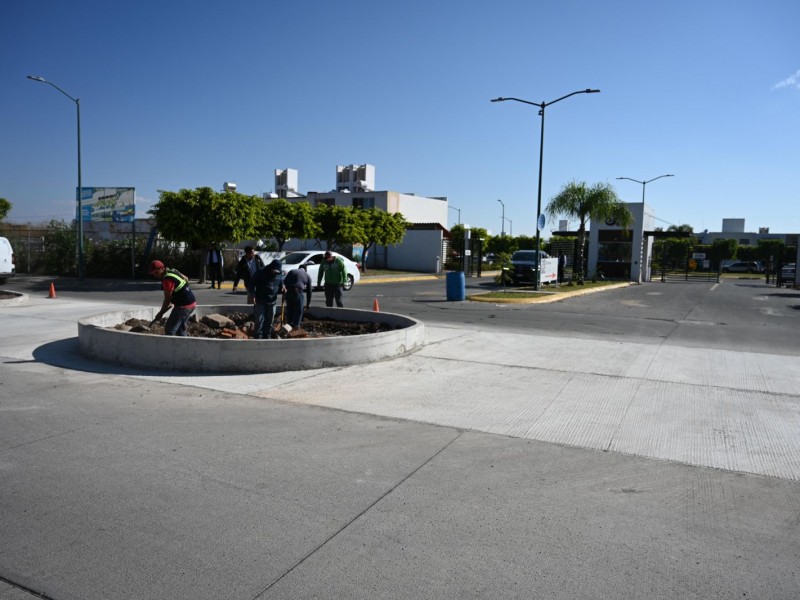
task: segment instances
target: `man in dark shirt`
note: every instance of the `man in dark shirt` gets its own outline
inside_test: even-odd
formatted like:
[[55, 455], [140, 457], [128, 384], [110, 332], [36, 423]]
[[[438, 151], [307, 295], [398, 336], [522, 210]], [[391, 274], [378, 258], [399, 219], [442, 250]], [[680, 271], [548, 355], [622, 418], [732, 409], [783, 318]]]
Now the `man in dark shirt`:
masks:
[[283, 278], [281, 274], [281, 261], [273, 260], [270, 264], [256, 272], [250, 279], [248, 286], [248, 292], [253, 297], [254, 313], [254, 335], [256, 339], [275, 338], [272, 324], [274, 320], [278, 295], [286, 291], [283, 285]]
[[210, 243], [206, 255], [206, 260], [208, 275], [211, 282], [211, 289], [215, 288], [215, 284], [218, 289], [221, 289], [221, 285], [223, 280], [223, 273], [224, 261], [222, 253], [216, 244]]
[[303, 318], [304, 306], [310, 305], [312, 292], [312, 281], [306, 270], [305, 264], [297, 268], [293, 269], [287, 273], [284, 279], [284, 284], [286, 291], [287, 323], [293, 328], [299, 328]]
[[[244, 254], [238, 262], [236, 266], [232, 292], [236, 293], [238, 288], [239, 280], [243, 281], [244, 286], [247, 290], [251, 278], [258, 270], [263, 268], [264, 264], [261, 258], [255, 251], [254, 246], [246, 246], [244, 249]], [[252, 305], [253, 301], [252, 296], [248, 295], [247, 303]]]

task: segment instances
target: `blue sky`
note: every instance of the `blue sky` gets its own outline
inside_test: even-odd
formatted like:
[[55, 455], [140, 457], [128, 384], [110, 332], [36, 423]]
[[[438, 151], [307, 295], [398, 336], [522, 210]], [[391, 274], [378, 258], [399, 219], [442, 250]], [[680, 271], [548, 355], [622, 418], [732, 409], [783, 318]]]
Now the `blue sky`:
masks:
[[[794, 0], [595, 1], [582, 0], [406, 1], [6, 0], [0, 5], [0, 195], [15, 204], [7, 220], [26, 223], [73, 218], [76, 179], [76, 105], [48, 85], [25, 79], [39, 74], [80, 100], [83, 186], [135, 186], [139, 217], [158, 199], [158, 191], [236, 183], [244, 194], [274, 191], [274, 169], [298, 169], [301, 192], [334, 188], [336, 165], [369, 163], [376, 166], [376, 189], [448, 197], [451, 206], [459, 208], [461, 222], [501, 233], [502, 198], [514, 235], [535, 233], [540, 121], [537, 108], [514, 102], [490, 103], [498, 95], [547, 103], [571, 92], [596, 87], [600, 94], [573, 96], [546, 109], [542, 206], [570, 180], [611, 183], [624, 201], [641, 201], [643, 186], [617, 177], [646, 180], [673, 173], [646, 186], [646, 200], [661, 225], [689, 223], [697, 230], [719, 231], [723, 218], [745, 218], [748, 230], [769, 226], [771, 232], [800, 232], [800, 4]], [[458, 220], [458, 211], [450, 210], [450, 226]], [[549, 221], [543, 235], [558, 225]]]

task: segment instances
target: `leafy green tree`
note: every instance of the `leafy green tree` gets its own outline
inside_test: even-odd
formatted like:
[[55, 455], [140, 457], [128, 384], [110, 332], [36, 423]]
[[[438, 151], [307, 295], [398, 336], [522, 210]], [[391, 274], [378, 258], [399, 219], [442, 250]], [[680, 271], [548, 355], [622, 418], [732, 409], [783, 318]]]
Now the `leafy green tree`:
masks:
[[474, 227], [470, 229], [470, 235], [471, 239], [483, 239], [485, 244], [491, 236], [488, 233], [487, 229], [478, 227]]
[[670, 225], [667, 229], [668, 232], [684, 232], [693, 233], [693, 227], [688, 224], [683, 224], [679, 225]]
[[285, 243], [291, 238], [294, 221], [294, 213], [293, 204], [282, 198], [262, 203], [259, 208], [256, 227], [260, 234], [265, 236], [274, 238], [278, 246], [278, 251], [282, 251]]
[[710, 247], [710, 258], [720, 266], [722, 261], [734, 258], [736, 255], [738, 245], [738, 241], [735, 239], [714, 239]]
[[324, 241], [326, 250], [334, 250], [346, 244], [359, 243], [364, 236], [361, 222], [356, 216], [352, 207], [320, 205], [313, 209], [315, 218], [319, 228], [316, 238], [321, 246]]
[[479, 260], [478, 251], [478, 240], [482, 240], [481, 244], [481, 254], [486, 254], [486, 245], [487, 245], [492, 236], [491, 237], [486, 228], [474, 227], [470, 229], [470, 236], [471, 242], [469, 246], [472, 252], [473, 260]]
[[756, 253], [757, 259], [763, 261], [763, 263], [769, 267], [773, 266], [775, 262], [779, 261], [784, 252], [785, 244], [781, 239], [761, 239], [757, 241]]
[[[518, 250], [531, 250], [535, 249], [536, 245], [536, 238], [532, 236], [521, 235], [517, 237], [518, 245]], [[542, 241], [540, 238], [540, 244]]]
[[[686, 238], [666, 238], [657, 241], [654, 247], [654, 255], [665, 261], [674, 268], [683, 269], [689, 256], [689, 251], [694, 245], [692, 239]], [[710, 245], [707, 252], [711, 252]]]
[[367, 261], [370, 250], [378, 245], [383, 246], [396, 245], [402, 242], [406, 232], [407, 222], [401, 213], [389, 213], [380, 209], [371, 208], [367, 209], [355, 209], [355, 217], [362, 221], [361, 228], [363, 236], [360, 242], [364, 247], [362, 263], [363, 272], [367, 273]]
[[493, 253], [497, 257], [502, 254], [510, 255], [514, 252], [519, 249], [519, 239], [516, 237], [507, 236], [491, 236], [484, 248], [486, 253]]
[[458, 224], [453, 226], [450, 230], [450, 247], [453, 252], [458, 252], [460, 256], [460, 254], [463, 248], [465, 233], [465, 228], [463, 224]]
[[258, 211], [256, 230], [260, 236], [273, 238], [276, 242], [278, 251], [282, 251], [286, 242], [293, 238], [302, 239], [308, 239], [317, 238], [320, 233], [320, 227], [316, 220], [316, 216], [310, 204], [304, 201], [293, 202], [281, 198], [262, 203]]
[[585, 276], [583, 269], [587, 220], [602, 221], [613, 219], [620, 228], [627, 229], [633, 221], [633, 216], [625, 203], [619, 199], [613, 187], [609, 184], [598, 183], [590, 186], [585, 182], [579, 182], [573, 181], [563, 187], [561, 191], [551, 199], [546, 208], [546, 213], [552, 218], [562, 216], [579, 220], [578, 237], [578, 255], [575, 261], [576, 274], [578, 284], [583, 284]]
[[[234, 192], [217, 192], [207, 186], [192, 190], [182, 189], [178, 192], [160, 191], [159, 201], [147, 212], [155, 217], [157, 227], [162, 237], [168, 240], [188, 242], [193, 249], [205, 248], [209, 242], [237, 241], [254, 237], [257, 233], [256, 228], [262, 200], [256, 196], [247, 196]], [[202, 253], [197, 254], [202, 262]]]
[[10, 211], [13, 206], [11, 202], [4, 198], [0, 198], [0, 221], [4, 220], [7, 215]]
[[257, 211], [262, 200], [256, 196], [247, 196], [234, 192], [217, 192], [207, 186], [193, 190], [183, 189], [177, 192], [160, 191], [159, 201], [147, 212], [154, 216], [160, 233], [166, 240], [190, 242], [194, 247], [203, 247], [209, 243], [229, 240], [235, 242], [254, 236], [257, 222]]
[[447, 270], [462, 270], [462, 254], [464, 243], [465, 227], [461, 224], [456, 224], [451, 227], [449, 234], [448, 255], [444, 257], [443, 269]]
[[[467, 230], [464, 225], [459, 224], [453, 226], [450, 230], [450, 250], [453, 255], [457, 254], [460, 259], [464, 249], [465, 239]], [[491, 237], [485, 228], [474, 227], [469, 229], [469, 235], [471, 240], [480, 239], [484, 239], [484, 253]], [[450, 258], [456, 258], [454, 256]]]
[[315, 217], [314, 208], [307, 202], [303, 201], [292, 203], [293, 217], [291, 237], [299, 239], [315, 239], [319, 236], [321, 227], [317, 222]]

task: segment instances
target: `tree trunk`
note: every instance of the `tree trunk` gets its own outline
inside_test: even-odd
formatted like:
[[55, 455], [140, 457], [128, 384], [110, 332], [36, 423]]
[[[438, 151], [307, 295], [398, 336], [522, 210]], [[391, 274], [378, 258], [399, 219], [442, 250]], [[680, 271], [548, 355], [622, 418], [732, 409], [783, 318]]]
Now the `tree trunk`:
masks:
[[577, 277], [577, 283], [582, 286], [585, 282], [584, 264], [585, 264], [584, 258], [585, 248], [585, 221], [581, 220], [578, 232], [579, 243], [578, 248], [578, 255], [576, 263], [573, 267], [573, 272], [576, 266], [578, 270]]

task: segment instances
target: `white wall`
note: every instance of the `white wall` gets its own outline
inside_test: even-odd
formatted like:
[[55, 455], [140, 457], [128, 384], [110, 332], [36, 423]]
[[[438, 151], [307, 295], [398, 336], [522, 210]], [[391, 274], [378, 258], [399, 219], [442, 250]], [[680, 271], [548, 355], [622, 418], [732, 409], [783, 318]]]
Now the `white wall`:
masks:
[[741, 218], [725, 218], [722, 222], [722, 231], [725, 233], [745, 233], [745, 219]]
[[[630, 227], [633, 233], [632, 238], [630, 274], [631, 281], [646, 281], [649, 274], [649, 261], [652, 250], [652, 243], [645, 243], [643, 234], [645, 230], [653, 230], [655, 218], [652, 212], [646, 204], [640, 203], [625, 203], [633, 216], [633, 222]], [[609, 226], [602, 222], [591, 221], [589, 239], [590, 243], [588, 259], [588, 275], [590, 276], [595, 273], [597, 269], [599, 238], [598, 231], [603, 230], [619, 230], [619, 226]]]
[[[447, 200], [434, 199], [426, 197], [390, 192], [389, 197], [390, 205], [394, 199], [397, 209], [389, 212], [400, 212], [409, 223], [439, 223], [442, 227], [447, 228], [448, 211], [448, 204]], [[394, 194], [395, 198], [391, 198]]]
[[441, 255], [443, 234], [442, 230], [408, 230], [402, 243], [396, 246], [386, 247], [387, 269], [404, 270], [428, 273], [435, 273], [441, 270], [442, 259]]

